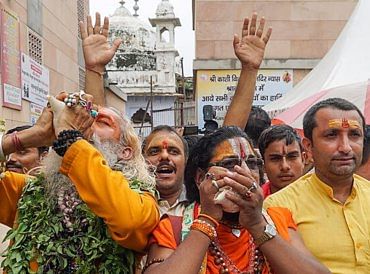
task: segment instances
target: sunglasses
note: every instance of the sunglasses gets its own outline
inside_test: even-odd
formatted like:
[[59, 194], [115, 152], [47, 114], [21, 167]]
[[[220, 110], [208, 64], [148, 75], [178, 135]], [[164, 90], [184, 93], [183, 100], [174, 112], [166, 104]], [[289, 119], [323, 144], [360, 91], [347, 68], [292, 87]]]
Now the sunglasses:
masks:
[[236, 165], [241, 166], [243, 160], [245, 162], [249, 169], [254, 170], [258, 170], [263, 164], [263, 160], [259, 158], [253, 157], [244, 160], [240, 158], [227, 158], [222, 160], [218, 162], [212, 163], [209, 164], [208, 167], [217, 166], [225, 168], [231, 170], [229, 169], [233, 169], [235, 166]]

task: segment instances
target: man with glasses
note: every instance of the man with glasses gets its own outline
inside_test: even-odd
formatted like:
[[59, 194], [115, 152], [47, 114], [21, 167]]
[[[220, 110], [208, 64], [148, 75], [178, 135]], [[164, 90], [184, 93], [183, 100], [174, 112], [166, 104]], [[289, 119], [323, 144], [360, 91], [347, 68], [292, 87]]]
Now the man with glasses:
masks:
[[259, 158], [255, 155], [251, 155], [253, 156], [249, 156], [247, 159], [237, 158], [228, 158], [216, 163], [210, 163], [210, 167], [213, 166], [219, 166], [223, 167], [227, 169], [231, 169], [236, 165], [241, 166], [242, 162], [244, 161], [250, 170], [258, 170], [261, 165], [262, 167], [263, 162], [262, 159]]
[[290, 184], [303, 175], [304, 165], [304, 153], [300, 138], [296, 131], [291, 127], [287, 125], [275, 125], [263, 131], [259, 139], [259, 150], [263, 158], [265, 171], [269, 181], [262, 186], [265, 198]]

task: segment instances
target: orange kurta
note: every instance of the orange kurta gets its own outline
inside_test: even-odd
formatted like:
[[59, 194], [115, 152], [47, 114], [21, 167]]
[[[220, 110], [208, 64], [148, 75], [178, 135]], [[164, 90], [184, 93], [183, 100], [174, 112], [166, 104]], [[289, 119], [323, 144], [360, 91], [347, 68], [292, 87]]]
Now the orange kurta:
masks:
[[9, 228], [13, 226], [17, 210], [17, 203], [20, 198], [25, 184], [25, 180], [26, 176], [24, 174], [20, 174], [11, 172], [6, 172], [1, 174], [0, 189], [0, 223], [8, 226]]
[[70, 178], [75, 185], [81, 198], [97, 216], [103, 218], [108, 227], [113, 239], [123, 247], [139, 252], [143, 252], [148, 242], [148, 236], [158, 223], [159, 219], [159, 210], [155, 198], [148, 191], [141, 194], [130, 189], [128, 180], [123, 176], [122, 172], [112, 170], [108, 165], [100, 153], [90, 144], [86, 140], [81, 140], [74, 143], [67, 151], [63, 159], [60, 172]]
[[[86, 140], [81, 140], [74, 143], [68, 150], [63, 158], [60, 172], [69, 177], [75, 185], [81, 198], [97, 216], [103, 218], [111, 234], [112, 238], [122, 246], [135, 251], [142, 252], [146, 246], [148, 241], [148, 236], [158, 223], [159, 219], [159, 213], [155, 198], [148, 192], [141, 194], [130, 189], [128, 180], [118, 171], [113, 171], [107, 166], [105, 161], [99, 152], [90, 144]], [[17, 210], [17, 204], [22, 192], [25, 182], [25, 175], [9, 172], [5, 172], [2, 176], [0, 183], [0, 222], [12, 228], [14, 223]]]
[[[239, 269], [243, 270], [248, 268], [249, 262], [248, 252], [246, 249], [249, 245], [251, 235], [245, 229], [241, 231], [240, 237], [237, 237], [231, 233], [231, 228], [228, 227], [221, 224], [217, 229], [218, 240], [223, 250]], [[156, 228], [152, 233], [150, 244], [157, 244], [160, 246], [175, 250], [177, 246], [171, 223], [169, 217], [164, 217]], [[275, 224], [278, 232], [281, 237], [289, 242], [289, 237], [288, 228], [296, 229], [296, 226], [293, 221], [290, 214], [287, 210], [280, 208], [271, 208], [267, 210]], [[215, 265], [213, 256], [209, 253], [207, 253], [207, 266], [206, 273], [210, 274], [219, 273], [219, 266]], [[263, 272], [267, 274], [267, 269]]]

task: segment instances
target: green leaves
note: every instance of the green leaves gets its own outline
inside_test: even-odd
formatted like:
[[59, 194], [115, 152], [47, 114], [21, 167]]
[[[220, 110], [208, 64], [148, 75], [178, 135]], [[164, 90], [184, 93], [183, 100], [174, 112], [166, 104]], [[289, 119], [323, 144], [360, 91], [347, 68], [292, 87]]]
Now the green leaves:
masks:
[[5, 258], [1, 266], [9, 273], [33, 273], [30, 268], [30, 261], [38, 262], [38, 273], [133, 273], [134, 265], [134, 253], [120, 246], [112, 240], [102, 219], [93, 214], [86, 204], [82, 203], [75, 207], [70, 216], [73, 221], [71, 230], [65, 227], [62, 221], [64, 216], [58, 207], [56, 202], [52, 202], [46, 199], [44, 185], [45, 181], [42, 175], [35, 179], [28, 181], [18, 205], [18, 213], [17, 226], [8, 232], [6, 239], [14, 243], [2, 254]]

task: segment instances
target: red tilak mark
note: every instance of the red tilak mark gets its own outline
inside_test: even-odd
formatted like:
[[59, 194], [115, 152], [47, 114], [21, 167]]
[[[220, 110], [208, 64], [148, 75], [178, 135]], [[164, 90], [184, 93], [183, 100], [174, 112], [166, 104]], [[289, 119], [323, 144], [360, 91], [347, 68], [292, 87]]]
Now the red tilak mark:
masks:
[[350, 126], [350, 125], [347, 119], [345, 118], [343, 118], [342, 121], [342, 127], [345, 128], [349, 128]]
[[243, 160], [246, 156], [246, 154], [244, 150], [241, 142], [239, 141], [241, 140], [238, 140], [240, 148], [240, 154], [242, 155], [240, 155]]
[[165, 139], [162, 143], [163, 149], [168, 149], [168, 143]]

